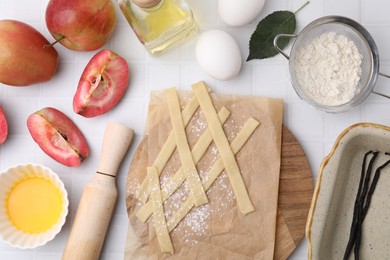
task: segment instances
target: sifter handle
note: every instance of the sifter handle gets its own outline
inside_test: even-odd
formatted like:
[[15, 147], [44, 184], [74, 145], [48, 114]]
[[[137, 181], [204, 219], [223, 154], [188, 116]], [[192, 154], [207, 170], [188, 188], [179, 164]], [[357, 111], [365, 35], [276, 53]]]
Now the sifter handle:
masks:
[[[386, 94], [378, 92], [373, 90], [372, 93], [376, 94], [383, 97], [390, 99], [390, 96]], [[389, 75], [379, 72], [378, 74], [381, 76], [388, 78], [390, 78], [390, 75]]]
[[289, 55], [286, 54], [278, 45], [278, 43], [279, 39], [284, 37], [285, 38], [295, 38], [298, 36], [294, 34], [280, 34], [276, 36], [275, 37], [273, 43], [275, 49], [280, 53], [288, 60], [289, 60]]
[[118, 168], [132, 140], [134, 133], [133, 129], [131, 129], [122, 125], [109, 122], [105, 130], [102, 148], [99, 164], [97, 172], [109, 175], [115, 177], [117, 173]]

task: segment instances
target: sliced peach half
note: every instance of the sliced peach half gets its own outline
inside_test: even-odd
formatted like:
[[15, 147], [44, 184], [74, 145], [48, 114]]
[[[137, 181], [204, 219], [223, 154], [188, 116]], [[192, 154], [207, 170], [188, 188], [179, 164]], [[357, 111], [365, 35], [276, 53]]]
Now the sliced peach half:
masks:
[[8, 133], [8, 126], [7, 121], [3, 110], [0, 106], [0, 144], [4, 143], [7, 137]]
[[32, 114], [28, 117], [27, 124], [30, 133], [35, 142], [39, 145], [44, 152], [52, 158], [60, 163], [70, 167], [78, 167], [84, 159], [89, 156], [89, 147], [83, 135], [79, 129], [70, 118], [66, 116], [63, 112], [51, 107], [46, 107]]
[[85, 68], [81, 76], [73, 101], [73, 106], [74, 112], [88, 118], [97, 116], [105, 113], [112, 109], [122, 98], [127, 88], [129, 77], [129, 70], [128, 65], [125, 59], [110, 50], [104, 49], [93, 56]]

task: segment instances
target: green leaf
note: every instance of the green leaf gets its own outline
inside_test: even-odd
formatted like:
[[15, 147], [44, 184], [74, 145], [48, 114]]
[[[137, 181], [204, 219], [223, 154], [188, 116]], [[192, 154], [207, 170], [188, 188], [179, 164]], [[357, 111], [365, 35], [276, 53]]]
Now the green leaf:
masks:
[[[269, 15], [259, 22], [256, 29], [252, 35], [250, 39], [250, 47], [249, 45], [250, 52], [247, 61], [254, 59], [263, 59], [273, 57], [279, 53], [275, 48], [273, 44], [274, 38], [279, 34], [293, 34], [296, 28], [296, 24], [295, 13], [288, 11], [276, 11]], [[288, 45], [290, 38], [283, 37], [278, 40], [278, 46], [282, 49]]]

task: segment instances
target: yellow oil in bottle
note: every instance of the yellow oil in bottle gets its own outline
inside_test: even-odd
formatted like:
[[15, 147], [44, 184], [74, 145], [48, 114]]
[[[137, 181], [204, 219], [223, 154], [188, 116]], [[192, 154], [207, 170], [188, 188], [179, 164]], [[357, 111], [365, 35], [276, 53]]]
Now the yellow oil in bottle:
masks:
[[145, 8], [139, 6], [131, 0], [118, 0], [119, 5], [124, 15], [139, 39], [145, 46], [150, 53], [155, 54], [159, 54], [169, 49], [195, 34], [197, 30], [196, 24], [193, 18], [192, 13], [187, 4], [181, 0], [161, 0], [156, 6]]
[[14, 226], [21, 231], [34, 234], [44, 232], [48, 230], [57, 223], [58, 220], [62, 211], [63, 203], [61, 192], [51, 181], [38, 177], [31, 177], [16, 183], [9, 193], [6, 200], [7, 215]]

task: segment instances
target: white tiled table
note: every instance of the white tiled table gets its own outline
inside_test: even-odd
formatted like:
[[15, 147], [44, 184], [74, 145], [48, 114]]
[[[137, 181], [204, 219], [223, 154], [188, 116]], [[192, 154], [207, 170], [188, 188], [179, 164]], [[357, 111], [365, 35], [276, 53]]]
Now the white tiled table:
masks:
[[[275, 10], [297, 10], [305, 0], [290, 1], [286, 0], [268, 0], [261, 14], [256, 21], [246, 27], [232, 28], [222, 23], [217, 14], [217, 0], [188, 0], [193, 10], [201, 31], [214, 28], [220, 28], [230, 33], [238, 42], [243, 55], [242, 71], [236, 79], [229, 81], [220, 81], [214, 80], [201, 71], [196, 62], [194, 52], [196, 37], [185, 44], [158, 58], [151, 57], [139, 43], [117, 7], [117, 24], [113, 37], [105, 47], [111, 49], [126, 58], [131, 70], [131, 79], [129, 87], [122, 101], [114, 110], [97, 118], [87, 119], [76, 115], [72, 110], [72, 99], [81, 73], [86, 64], [95, 52], [73, 52], [59, 45], [55, 45], [60, 55], [60, 64], [57, 73], [53, 79], [46, 83], [24, 88], [11, 87], [0, 84], [0, 103], [4, 108], [8, 118], [10, 134], [6, 143], [0, 146], [0, 168], [3, 169], [15, 164], [29, 162], [41, 163], [57, 172], [65, 184], [70, 196], [70, 214], [62, 231], [55, 239], [44, 246], [31, 250], [18, 250], [0, 242], [0, 259], [22, 259], [31, 260], [60, 259], [83, 187], [92, 177], [97, 167], [104, 128], [109, 120], [124, 124], [135, 129], [136, 133], [131, 150], [122, 164], [117, 183], [120, 194], [118, 203], [102, 254], [102, 259], [114, 260], [123, 258], [127, 227], [127, 216], [125, 206], [125, 181], [128, 168], [133, 154], [142, 137], [149, 98], [149, 91], [174, 86], [180, 89], [189, 89], [192, 83], [203, 80], [216, 92], [266, 96], [283, 98], [285, 103], [284, 123], [295, 135], [305, 150], [314, 176], [316, 176], [321, 160], [330, 150], [337, 135], [349, 125], [363, 121], [390, 125], [390, 101], [372, 94], [358, 109], [342, 114], [326, 114], [309, 107], [298, 98], [290, 84], [287, 61], [280, 55], [268, 60], [245, 62], [248, 52], [248, 44], [250, 36], [258, 21]], [[44, 154], [29, 135], [26, 125], [28, 115], [45, 106], [53, 106], [61, 110], [71, 117], [84, 133], [90, 145], [92, 155], [78, 168], [72, 169], [59, 164]], [[385, 0], [314, 0], [297, 15], [298, 31], [313, 20], [324, 15], [337, 14], [352, 18], [360, 22], [370, 31], [379, 48], [382, 72], [390, 73], [390, 19], [388, 13], [390, 3]], [[49, 39], [53, 39], [47, 30], [45, 23], [45, 10], [48, 0], [33, 1], [23, 0], [1, 0], [0, 5], [0, 19], [17, 19], [31, 24]], [[307, 244], [304, 239], [290, 259], [307, 259]], [[380, 78], [376, 87], [390, 94], [386, 87], [390, 82]]]

